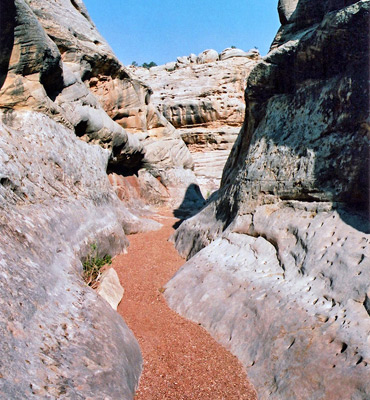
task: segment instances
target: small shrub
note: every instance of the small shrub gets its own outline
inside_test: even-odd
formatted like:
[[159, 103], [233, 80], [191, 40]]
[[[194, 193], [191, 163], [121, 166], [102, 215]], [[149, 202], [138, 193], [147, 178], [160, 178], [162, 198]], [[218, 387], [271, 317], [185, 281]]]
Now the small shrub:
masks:
[[112, 260], [110, 255], [106, 255], [102, 258], [98, 256], [97, 244], [92, 244], [90, 252], [83, 263], [83, 277], [87, 285], [91, 286], [93, 288], [97, 288], [101, 274], [101, 270], [104, 265], [111, 264]]
[[152, 61], [149, 63], [144, 62], [142, 65], [142, 67], [147, 68], [145, 69], [149, 69], [158, 65], [154, 62]]

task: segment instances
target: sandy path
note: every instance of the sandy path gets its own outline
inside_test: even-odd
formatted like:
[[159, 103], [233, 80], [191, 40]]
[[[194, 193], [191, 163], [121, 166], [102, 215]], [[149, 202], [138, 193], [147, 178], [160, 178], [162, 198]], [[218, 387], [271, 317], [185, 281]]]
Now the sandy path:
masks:
[[138, 339], [144, 357], [144, 368], [135, 400], [201, 400], [205, 399], [210, 400], [256, 399], [254, 389], [247, 381], [243, 368], [236, 358], [214, 341], [203, 328], [179, 316], [168, 307], [161, 292], [163, 287], [184, 262], [172, 245], [167, 240], [173, 231], [172, 225], [177, 221], [167, 213], [167, 217], [162, 217], [159, 221], [165, 225], [160, 231], [129, 236], [130, 245], [128, 254], [117, 256], [114, 260], [113, 264], [125, 289], [125, 293], [118, 310]]

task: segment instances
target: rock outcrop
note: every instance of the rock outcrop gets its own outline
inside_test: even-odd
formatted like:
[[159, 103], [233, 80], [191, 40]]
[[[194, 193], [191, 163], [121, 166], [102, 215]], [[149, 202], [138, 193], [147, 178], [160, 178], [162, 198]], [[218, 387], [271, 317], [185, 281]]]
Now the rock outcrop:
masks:
[[282, 1], [279, 8], [282, 25], [267, 55], [249, 75], [246, 92], [246, 119], [225, 167], [219, 192], [211, 198], [208, 206], [197, 215], [182, 224], [174, 236], [178, 250], [190, 259], [168, 284], [165, 294], [170, 305], [180, 313], [200, 323], [242, 360], [261, 399], [370, 399], [370, 306], [369, 155], [369, 84], [369, 1], [316, 0]]
[[[19, 1], [5, 9], [14, 9], [12, 16], [10, 11], [6, 12], [9, 17], [5, 25], [14, 28], [14, 45], [10, 50], [8, 59], [9, 69], [0, 91], [0, 107], [22, 109], [31, 109], [45, 113], [55, 120], [74, 130], [77, 136], [88, 142], [100, 145], [111, 150], [108, 166], [108, 172], [130, 175], [143, 168], [157, 178], [166, 179], [168, 170], [184, 183], [185, 188], [196, 179], [183, 169], [190, 170], [193, 162], [191, 156], [179, 134], [150, 101], [151, 89], [130, 74], [124, 66], [117, 60], [109, 46], [97, 31], [81, 1], [60, 0], [53, 2], [45, 0], [31, 0], [27, 3]], [[184, 191], [179, 187], [174, 190], [167, 188], [177, 203], [181, 203]], [[127, 135], [131, 132], [137, 135]]]
[[81, 261], [88, 255], [92, 245], [96, 246], [100, 256], [118, 254], [128, 246], [126, 234], [158, 228], [161, 224], [135, 216], [127, 196], [120, 201], [108, 180], [107, 170], [122, 178], [139, 171], [150, 183], [142, 201], [151, 196], [157, 202], [154, 186], [177, 197], [174, 202], [181, 203], [187, 188], [195, 179], [191, 171], [192, 160], [189, 152], [175, 129], [150, 102], [151, 89], [132, 76], [118, 61], [91, 21], [81, 0], [5, 0], [0, 3], [0, 174], [0, 227], [1, 311], [0, 324], [2, 361], [0, 365], [0, 397], [12, 399], [67, 398], [80, 399], [85, 398], [132, 399], [141, 371], [141, 355], [137, 342], [124, 322], [112, 308], [83, 282]]
[[16, 399], [63, 398], [96, 398], [97, 393], [106, 398], [132, 398], [140, 375], [141, 365], [140, 350], [134, 337], [118, 314], [83, 282], [81, 259], [89, 253], [90, 244], [96, 244], [101, 255], [109, 254], [113, 255], [124, 250], [128, 244], [124, 234], [144, 229], [144, 223], [128, 212], [117, 198], [109, 184], [105, 171], [109, 152], [79, 140], [72, 131], [57, 123], [44, 114], [24, 110], [20, 111], [2, 110], [1, 115], [0, 163], [1, 167], [0, 189], [1, 231], [0, 237], [1, 293], [1, 311], [0, 326], [1, 338], [0, 397]]
[[257, 49], [246, 52], [240, 49], [229, 48], [219, 53], [214, 50], [206, 50], [197, 56], [193, 54], [187, 57], [178, 57], [176, 62], [148, 69], [130, 67], [140, 78], [151, 86], [153, 90], [151, 100], [171, 123], [175, 126], [191, 152], [194, 160], [194, 171], [197, 177], [204, 196], [218, 189], [224, 165], [243, 123], [245, 112], [244, 92], [247, 76], [260, 59]]

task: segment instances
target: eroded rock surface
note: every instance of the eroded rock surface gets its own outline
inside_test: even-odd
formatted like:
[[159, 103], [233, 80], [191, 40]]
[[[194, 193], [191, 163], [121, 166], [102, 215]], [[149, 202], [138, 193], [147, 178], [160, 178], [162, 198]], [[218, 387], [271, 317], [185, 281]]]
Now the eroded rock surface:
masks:
[[[100, 256], [122, 252], [128, 244], [125, 234], [157, 229], [161, 224], [135, 216], [127, 195], [120, 201], [108, 180], [107, 170], [122, 178], [140, 170], [149, 182], [162, 180], [161, 188], [179, 196], [175, 201], [180, 203], [187, 188], [195, 179], [191, 171], [192, 157], [175, 129], [150, 102], [150, 89], [132, 76], [117, 60], [109, 46], [97, 31], [81, 1], [5, 0], [0, 3], [0, 133], [0, 259], [1, 279], [0, 324], [2, 360], [0, 364], [0, 397], [9, 399], [74, 398], [132, 399], [140, 376], [142, 360], [138, 344], [120, 316], [82, 281], [82, 261], [89, 253], [92, 245], [96, 246]], [[169, 189], [162, 184], [166, 179], [171, 182]], [[154, 188], [151, 194], [155, 200]]]
[[197, 56], [179, 57], [176, 62], [148, 69], [130, 67], [140, 78], [151, 86], [153, 90], [151, 100], [171, 123], [175, 126], [191, 152], [194, 160], [194, 171], [197, 177], [204, 196], [208, 195], [219, 188], [222, 172], [225, 163], [242, 125], [245, 113], [244, 91], [247, 77], [252, 69], [260, 60], [260, 56], [257, 50], [246, 52], [240, 49], [229, 48], [219, 53], [214, 50], [206, 50]]
[[4, 26], [13, 31], [14, 45], [8, 49], [8, 70], [1, 83], [0, 96], [0, 106], [5, 108], [30, 109], [45, 113], [55, 120], [74, 130], [81, 139], [111, 150], [107, 171], [118, 173], [125, 176], [133, 174], [143, 167], [155, 176], [166, 175], [168, 170], [176, 169], [176, 173], [186, 182], [185, 189], [177, 188], [180, 194], [176, 201], [181, 204], [184, 190], [195, 180], [194, 176], [188, 181], [189, 172], [182, 172], [192, 168], [193, 162], [187, 147], [174, 127], [170, 124], [150, 101], [151, 89], [136, 78], [118, 61], [109, 46], [97, 31], [82, 2], [34, 0], [27, 3], [22, 0], [17, 0], [4, 7], [6, 19]]
[[243, 361], [261, 399], [364, 399], [370, 397], [370, 314], [369, 309], [370, 271], [369, 190], [368, 84], [369, 1], [347, 2], [336, 0], [328, 2], [301, 0], [297, 2], [280, 2], [282, 25], [268, 54], [249, 75], [246, 92], [246, 119], [224, 170], [220, 191], [203, 211], [180, 226], [174, 238], [181, 253], [190, 259], [167, 285], [166, 296], [170, 305], [184, 315], [201, 323]]
[[132, 398], [141, 371], [141, 356], [137, 342], [121, 318], [83, 282], [81, 259], [88, 254], [91, 244], [96, 244], [101, 255], [119, 253], [128, 245], [125, 233], [148, 229], [142, 221], [128, 212], [114, 194], [105, 172], [109, 153], [97, 146], [88, 145], [77, 138], [74, 133], [43, 114], [29, 111], [2, 111], [1, 116], [0, 156], [1, 172], [0, 185], [1, 233], [0, 237], [1, 293], [1, 314], [0, 323], [1, 339], [0, 397], [16, 399], [63, 398], [77, 398], [96, 397], [97, 393], [106, 398]]

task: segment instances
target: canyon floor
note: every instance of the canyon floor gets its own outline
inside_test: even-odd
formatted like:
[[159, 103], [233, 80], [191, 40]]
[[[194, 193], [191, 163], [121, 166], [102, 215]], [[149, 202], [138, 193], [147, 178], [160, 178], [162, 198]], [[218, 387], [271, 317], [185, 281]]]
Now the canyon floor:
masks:
[[245, 371], [239, 361], [209, 335], [201, 326], [181, 317], [168, 307], [163, 296], [163, 287], [184, 262], [168, 239], [174, 230], [173, 225], [178, 222], [169, 210], [162, 211], [155, 219], [163, 224], [160, 231], [129, 235], [130, 245], [128, 253], [117, 256], [114, 260], [113, 265], [125, 290], [124, 296], [118, 310], [134, 333], [140, 344], [144, 360], [144, 368], [135, 400], [177, 400], [203, 399], [222, 400], [256, 400], [256, 394], [252, 385], [248, 382]]

